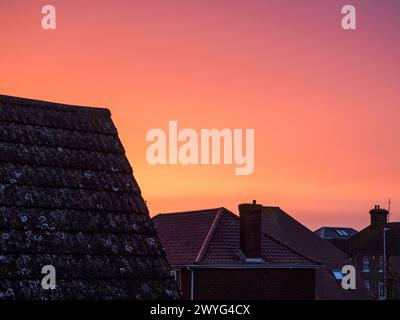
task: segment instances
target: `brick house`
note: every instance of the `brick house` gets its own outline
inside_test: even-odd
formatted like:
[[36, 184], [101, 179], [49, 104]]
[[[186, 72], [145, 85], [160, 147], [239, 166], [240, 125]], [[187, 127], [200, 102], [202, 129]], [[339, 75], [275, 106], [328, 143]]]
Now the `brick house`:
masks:
[[[370, 212], [370, 225], [348, 240], [348, 253], [352, 256], [358, 274], [361, 275], [365, 285], [369, 290], [377, 295], [378, 299], [400, 299], [400, 222], [388, 222], [388, 218], [389, 212], [377, 205]], [[385, 250], [386, 252], [386, 261], [385, 258]]]
[[[5, 96], [0, 96], [0, 300], [7, 299], [171, 299], [180, 297], [176, 285], [170, 275], [170, 267], [157, 237], [146, 206], [144, 202], [112, 120], [110, 111], [105, 109], [70, 106]], [[56, 289], [45, 290], [41, 287], [42, 269], [47, 264], [56, 268]]]
[[321, 266], [318, 262], [307, 257], [262, 231], [261, 227], [262, 211], [262, 205], [253, 203], [239, 205], [240, 217], [224, 208], [165, 214], [160, 214], [154, 217], [153, 221], [161, 241], [166, 250], [168, 259], [173, 269], [179, 286], [185, 299], [315, 299], [315, 271]]

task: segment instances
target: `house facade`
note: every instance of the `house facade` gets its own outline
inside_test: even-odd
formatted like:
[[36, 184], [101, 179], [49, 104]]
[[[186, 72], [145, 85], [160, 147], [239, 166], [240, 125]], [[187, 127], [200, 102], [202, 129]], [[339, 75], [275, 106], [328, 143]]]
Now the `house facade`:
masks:
[[388, 222], [389, 212], [377, 205], [369, 211], [370, 217], [370, 225], [365, 228], [353, 237], [349, 238], [347, 247], [349, 255], [352, 256], [357, 272], [362, 278], [364, 285], [380, 299], [387, 299], [400, 300], [400, 222]]
[[262, 206], [256, 203], [239, 205], [240, 217], [223, 208], [167, 214], [159, 214], [152, 219], [167, 253], [167, 257], [174, 271], [175, 277], [185, 299], [279, 299], [283, 300], [294, 299], [315, 299], [315, 272], [320, 266], [319, 262], [308, 258], [265, 233], [261, 229]]

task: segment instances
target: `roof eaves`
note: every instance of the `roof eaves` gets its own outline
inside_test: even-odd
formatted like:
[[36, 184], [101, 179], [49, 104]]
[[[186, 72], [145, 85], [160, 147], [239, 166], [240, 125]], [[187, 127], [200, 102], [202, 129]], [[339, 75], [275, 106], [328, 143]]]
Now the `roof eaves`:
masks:
[[192, 264], [194, 265], [188, 264], [190, 265], [172, 265], [173, 268], [183, 267], [187, 268], [198, 269], [318, 269], [324, 267], [324, 265], [316, 264]]

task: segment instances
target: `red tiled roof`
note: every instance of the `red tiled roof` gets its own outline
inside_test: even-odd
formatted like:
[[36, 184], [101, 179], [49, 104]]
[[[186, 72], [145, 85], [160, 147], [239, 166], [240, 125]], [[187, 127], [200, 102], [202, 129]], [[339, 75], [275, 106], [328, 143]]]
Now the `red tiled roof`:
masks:
[[[169, 262], [173, 265], [191, 265], [195, 264], [204, 265], [245, 265], [239, 254], [240, 248], [240, 222], [239, 217], [223, 207], [205, 210], [178, 213], [162, 214], [158, 215], [153, 218], [153, 222], [156, 228], [161, 241], [166, 250]], [[268, 235], [263, 233], [262, 238], [262, 257], [268, 266], [308, 267], [312, 266], [317, 267], [318, 263], [315, 261], [306, 257]]]
[[176, 265], [192, 264], [196, 259], [216, 216], [218, 209], [211, 209], [207, 210], [203, 210], [182, 213], [162, 214], [156, 216], [152, 219], [163, 246], [167, 252], [167, 257], [170, 262]]

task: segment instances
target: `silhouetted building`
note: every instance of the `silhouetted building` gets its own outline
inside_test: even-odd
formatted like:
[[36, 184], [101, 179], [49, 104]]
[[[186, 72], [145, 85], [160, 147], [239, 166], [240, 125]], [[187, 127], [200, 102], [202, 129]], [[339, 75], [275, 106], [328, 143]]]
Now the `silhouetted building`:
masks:
[[373, 299], [372, 295], [364, 288], [361, 277], [357, 277], [356, 286], [357, 284], [357, 290], [344, 290], [341, 285], [341, 281], [343, 277], [341, 271], [343, 266], [353, 264], [351, 258], [339, 249], [319, 237], [306, 227], [278, 207], [263, 207], [262, 226], [262, 231], [289, 246], [298, 252], [314, 260], [319, 261], [323, 264], [322, 268], [316, 270], [316, 299], [325, 300], [356, 300]]
[[[0, 96], [0, 299], [169, 299], [179, 297], [176, 285], [170, 275], [170, 268], [151, 221], [139, 188], [136, 182], [108, 110], [103, 109], [69, 106], [4, 96]], [[40, 283], [44, 276], [41, 271], [44, 265], [53, 265], [56, 270], [56, 289], [44, 290]]]
[[297, 252], [291, 247], [282, 243], [261, 230], [262, 206], [257, 204], [243, 204], [239, 206], [240, 217], [223, 208], [178, 213], [162, 214], [155, 216], [153, 220], [162, 243], [165, 247], [168, 259], [173, 268], [178, 283], [185, 299], [315, 299], [315, 270], [321, 267], [319, 263]]
[[348, 252], [348, 248], [347, 247], [348, 243], [347, 240], [351, 237], [355, 235], [358, 231], [352, 228], [344, 227], [322, 227], [313, 232], [321, 238], [329, 242], [336, 247], [341, 250], [347, 253]]
[[[386, 295], [388, 299], [400, 299], [400, 222], [388, 222], [388, 216], [389, 212], [377, 205], [370, 212], [370, 225], [348, 240], [348, 247], [349, 253], [353, 258], [356, 269], [358, 273], [363, 279], [365, 285], [369, 290], [377, 295], [379, 299], [384, 299]], [[386, 262], [385, 259], [385, 252], [384, 247], [386, 247]], [[385, 281], [385, 270], [386, 272], [386, 284]], [[385, 286], [387, 289], [385, 293]]]

